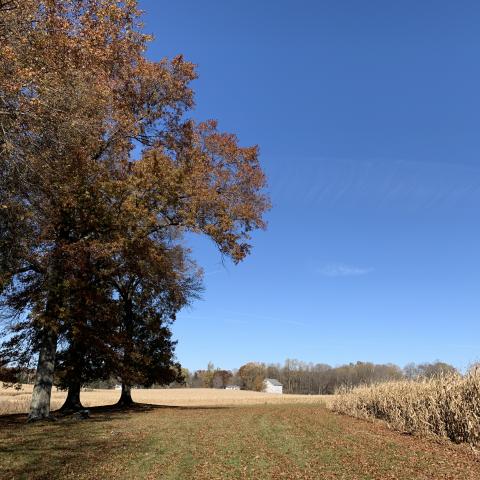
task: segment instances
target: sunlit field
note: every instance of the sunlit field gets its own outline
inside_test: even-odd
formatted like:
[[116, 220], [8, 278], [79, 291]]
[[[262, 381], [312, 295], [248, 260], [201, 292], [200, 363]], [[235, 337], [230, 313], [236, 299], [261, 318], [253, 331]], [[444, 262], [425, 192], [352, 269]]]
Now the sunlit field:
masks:
[[[157, 405], [176, 406], [210, 406], [233, 405], [276, 404], [295, 403], [324, 404], [331, 401], [331, 396], [301, 395], [286, 395], [270, 394], [257, 392], [213, 389], [133, 389], [132, 395], [135, 402]], [[28, 412], [32, 389], [32, 385], [24, 385], [20, 391], [10, 388], [0, 388], [0, 414], [19, 413], [24, 413]], [[120, 390], [94, 390], [81, 392], [81, 403], [86, 407], [102, 406], [113, 404], [120, 398]], [[58, 391], [54, 388], [52, 395], [52, 410], [59, 409], [66, 397], [66, 392]]]
[[[245, 391], [206, 389], [133, 390], [133, 398], [140, 405], [127, 409], [101, 406], [114, 404], [120, 396], [119, 390], [100, 390], [81, 392], [82, 403], [91, 410], [87, 421], [74, 416], [58, 416], [56, 422], [26, 423], [26, 415], [7, 415], [28, 412], [32, 386], [24, 386], [22, 390], [1, 389], [0, 406], [4, 415], [0, 417], [0, 479], [87, 479], [110, 478], [191, 480], [257, 479], [360, 480], [372, 479], [477, 480], [480, 476], [480, 463], [469, 446], [405, 435], [392, 430], [383, 422], [370, 422], [336, 414], [326, 407], [335, 397], [300, 395], [279, 395]], [[54, 391], [52, 405], [58, 409], [65, 397], [65, 393]]]
[[[333, 413], [318, 403], [300, 404], [305, 398], [288, 397], [272, 397], [244, 392], [192, 391], [174, 391], [146, 392], [145, 398], [160, 402], [185, 402], [185, 407], [154, 406], [123, 410], [91, 408], [91, 418], [83, 420], [71, 416], [60, 418], [55, 422], [25, 423], [26, 416], [0, 416], [0, 479], [76, 479], [95, 480], [99, 479], [246, 480], [479, 480], [480, 464], [468, 446], [403, 435], [388, 429], [382, 422], [368, 422]], [[96, 393], [98, 401], [116, 400], [116, 396], [92, 391], [92, 399]], [[257, 402], [255, 405], [226, 405], [235, 402]], [[195, 405], [218, 402], [216, 406], [195, 406]], [[285, 403], [296, 398], [297, 403]], [[263, 401], [277, 404], [259, 404]]]

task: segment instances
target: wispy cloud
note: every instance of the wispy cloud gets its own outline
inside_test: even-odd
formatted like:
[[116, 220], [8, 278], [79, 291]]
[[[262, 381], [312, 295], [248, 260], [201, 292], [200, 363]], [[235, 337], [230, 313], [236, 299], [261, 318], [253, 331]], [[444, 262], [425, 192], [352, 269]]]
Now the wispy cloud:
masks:
[[290, 162], [287, 173], [283, 168], [281, 178], [272, 175], [269, 182], [273, 197], [279, 202], [305, 202], [310, 205], [359, 207], [359, 202], [372, 208], [392, 207], [410, 210], [428, 210], [436, 208], [457, 208], [461, 206], [470, 208], [478, 203], [480, 196], [480, 165], [458, 162], [451, 162], [408, 160], [401, 160], [389, 158], [366, 159], [318, 157], [320, 158], [306, 158], [301, 162]]
[[329, 277], [344, 277], [361, 276], [366, 275], [373, 272], [373, 268], [365, 268], [351, 265], [341, 264], [330, 264], [321, 268], [319, 271], [320, 274]]

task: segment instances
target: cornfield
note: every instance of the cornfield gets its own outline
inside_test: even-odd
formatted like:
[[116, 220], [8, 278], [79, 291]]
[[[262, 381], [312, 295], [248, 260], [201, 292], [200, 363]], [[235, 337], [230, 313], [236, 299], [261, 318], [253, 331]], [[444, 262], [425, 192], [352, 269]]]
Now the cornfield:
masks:
[[480, 445], [480, 369], [473, 369], [464, 376], [457, 374], [435, 377], [437, 378], [406, 381], [397, 381], [374, 385], [340, 390], [332, 401], [331, 408], [336, 412], [364, 419], [382, 419], [392, 428], [405, 433], [429, 436], [445, 437], [456, 443], [468, 443], [472, 445]]

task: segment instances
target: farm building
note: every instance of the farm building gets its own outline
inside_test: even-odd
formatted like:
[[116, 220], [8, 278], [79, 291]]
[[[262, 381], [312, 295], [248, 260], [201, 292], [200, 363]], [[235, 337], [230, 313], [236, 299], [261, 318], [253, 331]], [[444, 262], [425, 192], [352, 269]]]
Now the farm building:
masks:
[[240, 390], [240, 386], [236, 385], [228, 385], [224, 388], [227, 390]]
[[283, 392], [283, 385], [277, 380], [268, 378], [264, 380], [264, 392], [269, 393], [273, 393], [282, 394]]

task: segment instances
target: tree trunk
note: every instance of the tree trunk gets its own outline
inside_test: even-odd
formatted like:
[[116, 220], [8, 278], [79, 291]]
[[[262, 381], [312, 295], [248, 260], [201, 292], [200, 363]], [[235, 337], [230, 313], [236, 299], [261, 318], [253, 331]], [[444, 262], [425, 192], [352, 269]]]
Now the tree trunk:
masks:
[[85, 409], [81, 403], [80, 397], [80, 393], [81, 387], [80, 382], [74, 382], [69, 385], [67, 397], [64, 403], [60, 409], [60, 412], [64, 413], [75, 412]]
[[67, 357], [69, 368], [67, 369], [66, 382], [64, 385], [68, 387], [68, 392], [66, 400], [60, 409], [60, 412], [65, 413], [73, 413], [84, 409], [80, 399], [80, 394], [85, 363], [84, 359], [86, 350], [85, 346], [73, 335], [72, 336], [71, 343]]
[[122, 382], [122, 387], [121, 396], [118, 402], [117, 403], [118, 406], [126, 407], [130, 406], [134, 403], [131, 394], [131, 387], [130, 385], [125, 383], [126, 382]]
[[42, 331], [40, 348], [34, 388], [33, 391], [29, 416], [27, 421], [36, 421], [51, 418], [50, 413], [50, 403], [53, 380], [57, 342], [57, 335], [51, 327], [45, 326]]
[[[124, 315], [123, 324], [125, 335], [124, 341], [123, 362], [123, 371], [120, 375], [122, 379], [122, 387], [121, 396], [117, 404], [118, 406], [125, 407], [131, 406], [134, 402], [131, 396], [131, 385], [130, 383], [131, 379], [129, 374], [124, 372], [128, 372], [131, 365], [131, 345], [133, 334], [133, 312], [132, 301], [129, 299], [125, 301], [124, 308]], [[126, 376], [128, 380], [124, 380]]]

